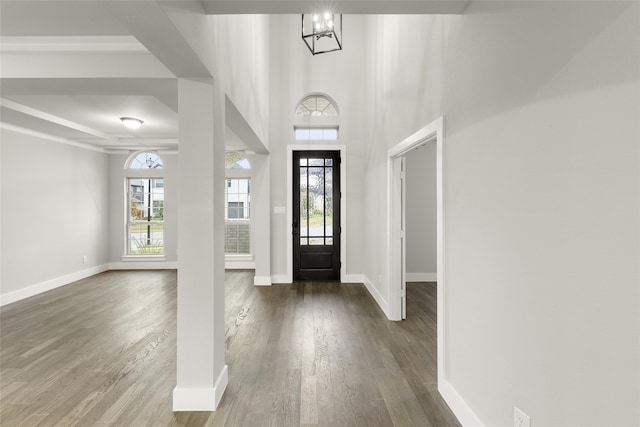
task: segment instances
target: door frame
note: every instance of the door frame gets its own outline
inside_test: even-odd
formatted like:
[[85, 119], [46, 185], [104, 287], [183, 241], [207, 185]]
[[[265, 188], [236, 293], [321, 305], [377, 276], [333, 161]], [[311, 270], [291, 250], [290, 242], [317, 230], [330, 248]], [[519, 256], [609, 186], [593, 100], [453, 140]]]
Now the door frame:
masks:
[[287, 264], [286, 283], [293, 283], [293, 188], [293, 151], [339, 151], [341, 160], [340, 165], [340, 189], [341, 195], [340, 204], [340, 224], [341, 228], [340, 245], [340, 282], [347, 282], [347, 267], [346, 248], [347, 233], [346, 220], [347, 215], [346, 180], [347, 182], [346, 167], [347, 162], [346, 155], [346, 146], [342, 144], [295, 144], [287, 146], [287, 193], [286, 204], [287, 256]]
[[445, 354], [445, 288], [445, 271], [444, 267], [445, 245], [444, 202], [444, 119], [442, 115], [431, 123], [388, 150], [387, 168], [388, 172], [387, 187], [388, 220], [387, 233], [387, 282], [389, 286], [389, 320], [402, 320], [402, 300], [403, 290], [401, 280], [406, 276], [406, 266], [401, 257], [400, 249], [402, 232], [401, 227], [401, 207], [393, 201], [404, 200], [406, 195], [397, 193], [405, 188], [398, 184], [401, 180], [400, 169], [394, 166], [398, 159], [405, 157], [413, 150], [427, 143], [436, 143], [436, 165], [437, 243], [437, 353], [438, 385], [446, 379]]

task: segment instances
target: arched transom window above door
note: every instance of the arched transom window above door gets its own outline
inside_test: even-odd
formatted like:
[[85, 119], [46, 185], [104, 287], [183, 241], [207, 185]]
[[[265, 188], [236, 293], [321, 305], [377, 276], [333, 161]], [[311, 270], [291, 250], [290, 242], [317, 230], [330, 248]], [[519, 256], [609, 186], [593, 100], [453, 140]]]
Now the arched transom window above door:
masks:
[[296, 108], [295, 115], [298, 117], [337, 117], [339, 114], [336, 103], [328, 96], [320, 94], [311, 94], [302, 99], [298, 104]]

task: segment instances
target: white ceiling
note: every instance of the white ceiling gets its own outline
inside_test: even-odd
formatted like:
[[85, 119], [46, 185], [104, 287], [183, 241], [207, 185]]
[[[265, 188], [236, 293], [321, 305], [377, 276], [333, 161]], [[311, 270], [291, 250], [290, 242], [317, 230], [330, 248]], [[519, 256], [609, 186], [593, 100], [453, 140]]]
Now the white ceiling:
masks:
[[[1, 0], [0, 6], [0, 122], [4, 127], [23, 128], [75, 143], [87, 144], [108, 150], [131, 149], [146, 147], [178, 149], [177, 75], [196, 75], [205, 69], [167, 17], [162, 2], [150, 1], [41, 1]], [[430, 1], [399, 1], [337, 0], [331, 3], [346, 13], [460, 13], [469, 2], [456, 0]], [[181, 7], [200, 10], [204, 13], [298, 13], [316, 3], [307, 1], [223, 0], [184, 1], [167, 3], [173, 8]], [[227, 129], [228, 149], [252, 149], [256, 143], [254, 132], [239, 124], [238, 112], [231, 108], [228, 115], [231, 121]], [[145, 124], [135, 131], [124, 128], [118, 119], [123, 116], [140, 118]], [[228, 109], [233, 106], [227, 101]]]

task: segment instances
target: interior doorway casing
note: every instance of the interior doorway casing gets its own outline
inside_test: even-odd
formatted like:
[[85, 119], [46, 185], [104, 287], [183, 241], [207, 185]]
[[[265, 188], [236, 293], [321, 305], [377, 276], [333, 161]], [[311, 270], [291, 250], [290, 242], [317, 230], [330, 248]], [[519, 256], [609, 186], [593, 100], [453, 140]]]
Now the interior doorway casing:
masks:
[[387, 187], [388, 204], [387, 251], [387, 274], [389, 310], [388, 317], [392, 320], [402, 320], [402, 311], [403, 281], [406, 276], [406, 267], [402, 258], [401, 246], [403, 242], [402, 203], [397, 202], [403, 200], [404, 194], [397, 194], [403, 191], [403, 185], [398, 185], [402, 180], [402, 168], [398, 167], [399, 160], [410, 154], [412, 150], [429, 143], [436, 143], [436, 178], [437, 230], [436, 234], [437, 270], [437, 355], [438, 385], [442, 384], [446, 377], [445, 354], [445, 291], [444, 250], [444, 174], [443, 170], [444, 152], [444, 117], [441, 116], [403, 141], [388, 150], [388, 161], [387, 168], [388, 172]]
[[341, 232], [340, 241], [340, 282], [347, 282], [347, 262], [346, 255], [347, 247], [346, 243], [347, 237], [347, 229], [346, 225], [347, 211], [347, 197], [346, 196], [347, 168], [346, 146], [342, 144], [298, 144], [287, 146], [287, 205], [286, 209], [287, 235], [287, 264], [286, 283], [293, 283], [293, 192], [292, 188], [293, 180], [293, 175], [292, 164], [294, 151], [339, 151], [341, 160], [340, 167], [340, 180], [341, 204], [340, 208], [341, 212], [340, 219]]

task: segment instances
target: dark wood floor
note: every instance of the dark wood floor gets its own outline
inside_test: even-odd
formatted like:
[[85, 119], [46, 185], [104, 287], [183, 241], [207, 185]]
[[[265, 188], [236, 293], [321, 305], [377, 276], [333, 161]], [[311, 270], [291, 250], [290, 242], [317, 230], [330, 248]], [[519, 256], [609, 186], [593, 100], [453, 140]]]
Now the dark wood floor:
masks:
[[362, 284], [304, 283], [253, 288], [251, 271], [234, 271], [226, 274], [226, 335], [229, 384], [217, 412], [172, 412], [171, 392], [175, 385], [176, 319], [176, 275], [174, 271], [110, 271], [0, 309], [0, 425], [5, 426], [147, 426], [439, 426], [460, 425], [436, 391], [435, 284], [409, 284], [408, 289], [408, 321], [388, 322]]

